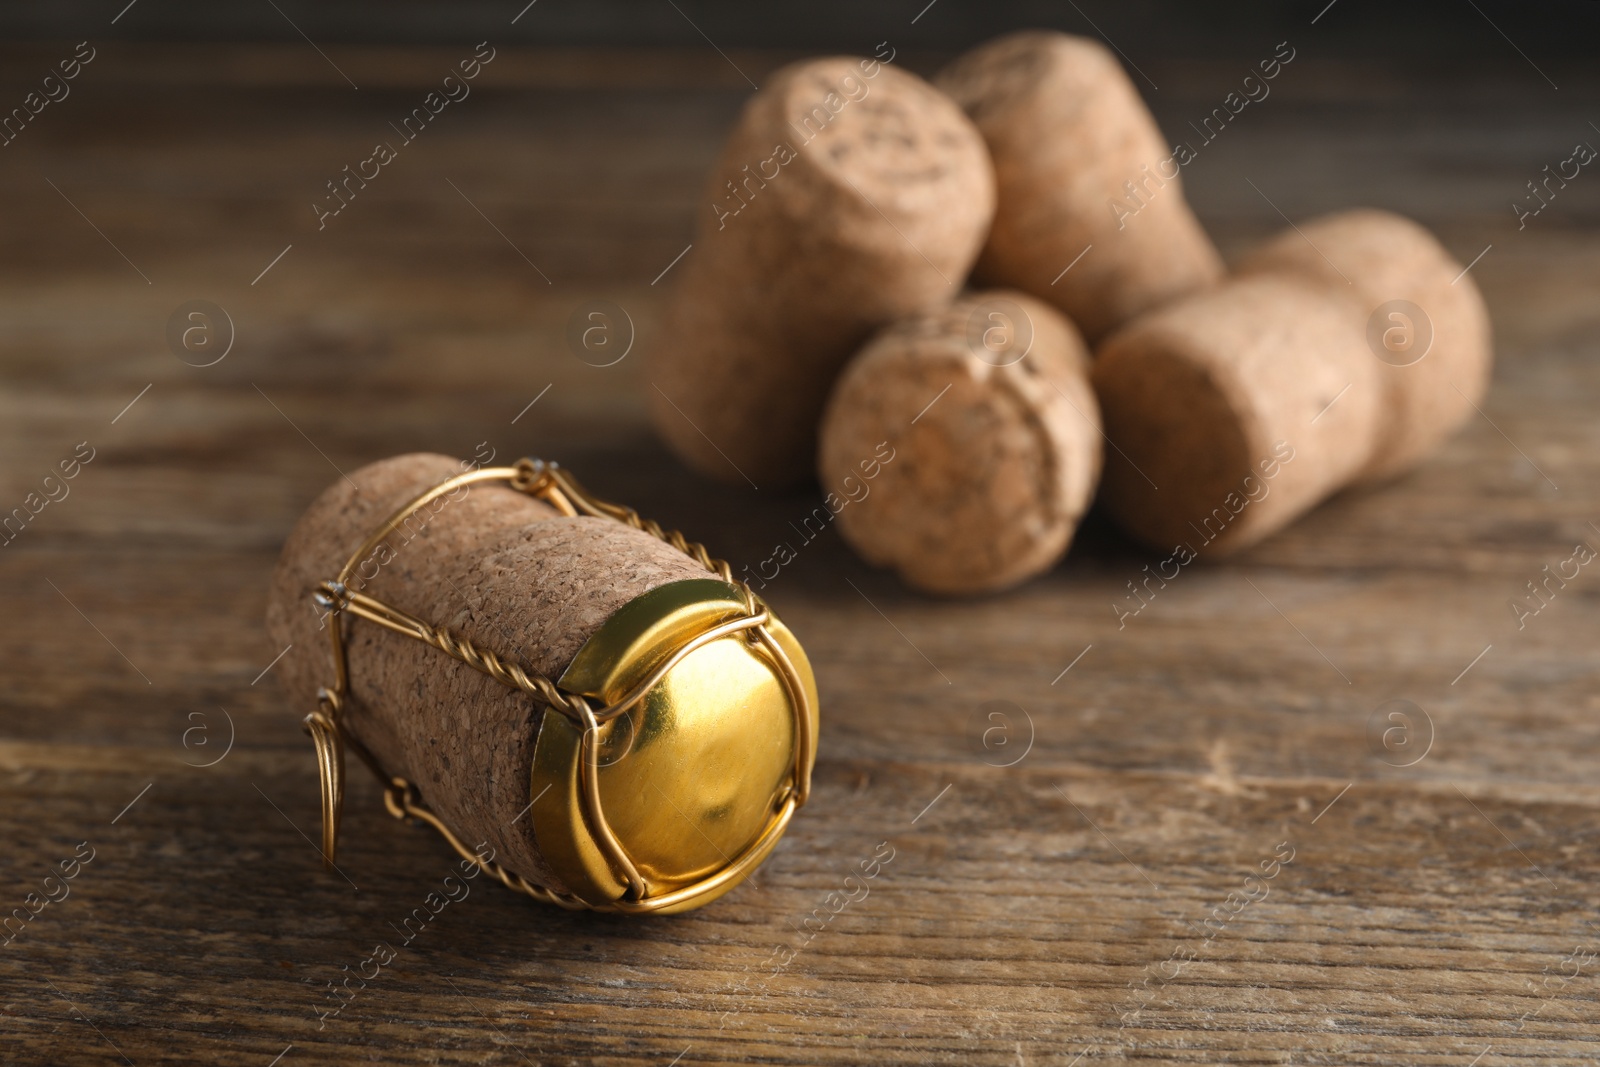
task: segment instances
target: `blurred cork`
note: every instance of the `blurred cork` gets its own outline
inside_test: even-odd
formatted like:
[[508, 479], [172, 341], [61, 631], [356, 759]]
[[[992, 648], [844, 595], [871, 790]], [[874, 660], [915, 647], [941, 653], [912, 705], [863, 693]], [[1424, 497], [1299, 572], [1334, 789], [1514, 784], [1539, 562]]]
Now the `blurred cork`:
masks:
[[1394, 475], [1417, 464], [1471, 413], [1487, 388], [1492, 359], [1488, 313], [1466, 270], [1420, 225], [1383, 211], [1357, 210], [1316, 219], [1281, 234], [1247, 256], [1234, 280], [1137, 319], [1105, 342], [1093, 371], [1109, 437], [1121, 451], [1108, 461], [1104, 494], [1109, 511], [1135, 536], [1162, 550], [1180, 544], [1226, 553], [1259, 541], [1344, 486]]
[[1064, 310], [1093, 343], [1138, 314], [1221, 279], [1222, 259], [1184, 201], [1179, 171], [1184, 159], [1167, 142], [1116, 58], [1097, 42], [1050, 31], [1023, 31], [992, 40], [955, 60], [935, 81], [970, 114], [987, 143], [994, 163], [998, 199], [994, 223], [975, 270], [978, 282], [1022, 289]]
[[1051, 307], [1019, 292], [996, 291], [966, 295], [949, 308], [903, 320], [883, 330], [849, 364], [830, 397], [821, 428], [818, 474], [843, 536], [870, 563], [893, 568], [910, 586], [936, 594], [971, 594], [1004, 589], [1051, 568], [1065, 553], [1093, 493], [1101, 464], [1100, 414], [1088, 378], [1088, 352], [1075, 327]]
[[663, 339], [649, 354], [652, 414], [660, 434], [684, 461], [713, 478], [759, 485], [799, 482], [813, 471], [818, 416], [840, 367], [873, 331], [889, 322], [954, 300], [983, 240], [994, 206], [993, 175], [981, 137], [959, 108], [923, 80], [875, 60], [824, 57], [783, 68], [748, 102], [712, 173], [696, 236], [666, 316]]
[[[544, 503], [498, 483], [485, 483], [442, 497], [391, 537], [357, 571], [349, 586], [451, 631], [547, 677], [559, 677], [583, 643], [623, 604], [662, 584], [707, 575], [696, 563], [652, 536], [604, 519], [563, 517]], [[542, 705], [439, 651], [371, 624], [357, 623], [346, 629], [351, 689], [343, 724], [389, 771], [418, 785], [423, 799], [470, 848], [487, 841], [501, 863], [531, 881], [565, 892], [539, 853], [530, 818], [518, 818], [528, 809], [533, 749], [544, 714]], [[275, 643], [291, 644], [277, 672], [297, 709], [313, 710], [318, 689], [334, 681], [327, 631], [309, 593], [334, 576], [352, 552], [390, 515], [420, 493], [464, 470], [464, 464], [442, 455], [412, 453], [371, 464], [334, 483], [318, 497], [292, 531], [274, 575], [266, 618]]]
[[1107, 509], [1126, 530], [1153, 548], [1165, 551], [1181, 545], [1212, 555], [1241, 549], [1282, 528], [1356, 476], [1369, 463], [1383, 408], [1379, 364], [1364, 342], [1361, 311], [1349, 297], [1316, 280], [1287, 274], [1247, 276], [1144, 315], [1111, 337], [1099, 352], [1092, 373], [1111, 443], [1102, 493]]
[[1411, 468], [1470, 417], [1488, 389], [1492, 361], [1492, 342], [1487, 308], [1473, 279], [1427, 230], [1409, 219], [1384, 211], [1360, 209], [1330, 215], [1301, 225], [1299, 232], [1287, 231], [1249, 255], [1238, 268], [1241, 274], [1301, 273], [1335, 291], [1343, 290], [1360, 304], [1368, 347], [1376, 360], [1384, 400], [1371, 457], [1358, 480], [1386, 479]]

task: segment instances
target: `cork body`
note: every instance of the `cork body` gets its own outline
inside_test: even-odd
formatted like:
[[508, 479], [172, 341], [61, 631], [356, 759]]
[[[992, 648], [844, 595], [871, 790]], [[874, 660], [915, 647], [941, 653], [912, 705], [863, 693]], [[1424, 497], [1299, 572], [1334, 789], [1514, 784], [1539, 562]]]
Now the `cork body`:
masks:
[[[617, 608], [659, 585], [706, 575], [693, 561], [646, 534], [607, 520], [563, 517], [543, 503], [495, 482], [463, 488], [431, 505], [364, 560], [349, 585], [552, 678], [560, 675], [584, 643]], [[351, 686], [343, 724], [390, 772], [417, 784], [426, 803], [472, 848], [486, 841], [500, 863], [531, 881], [566, 892], [538, 851], [527, 810], [533, 750], [544, 712], [541, 705], [443, 653], [364, 621], [345, 623]], [[313, 710], [318, 688], [334, 682], [326, 624], [309, 597], [385, 519], [420, 493], [465, 469], [458, 461], [439, 455], [413, 453], [369, 465], [327, 488], [294, 526], [274, 575], [266, 619], [274, 641], [292, 646], [276, 670], [296, 709]]]
[[1383, 400], [1378, 363], [1362, 339], [1362, 307], [1349, 296], [1318, 281], [1290, 273], [1239, 278], [1141, 317], [1110, 338], [1098, 353], [1092, 374], [1111, 443], [1102, 495], [1111, 513], [1131, 534], [1160, 551], [1187, 544], [1194, 552], [1221, 553], [1244, 548], [1288, 524], [1369, 466]]
[[975, 274], [980, 282], [1025, 290], [1062, 308], [1093, 343], [1139, 313], [1220, 279], [1222, 260], [1183, 198], [1178, 161], [1116, 58], [1096, 41], [1048, 31], [1023, 31], [992, 40], [957, 59], [936, 80], [969, 114], [988, 143], [996, 174], [998, 208]]
[[1088, 354], [1077, 329], [1051, 307], [1022, 293], [999, 291], [967, 295], [948, 309], [903, 320], [881, 331], [850, 363], [831, 396], [820, 431], [819, 476], [829, 501], [839, 500], [838, 523], [843, 537], [871, 563], [894, 568], [909, 585], [932, 593], [967, 594], [999, 590], [1047, 570], [1063, 556], [1094, 491], [1102, 461], [1099, 410], [1088, 379]]
[[951, 301], [974, 260], [994, 208], [993, 177], [982, 139], [957, 107], [921, 79], [874, 60], [826, 57], [780, 70], [747, 104], [709, 179], [693, 248], [685, 258], [660, 342], [650, 350], [651, 404], [657, 430], [679, 456], [705, 474], [728, 481], [779, 484], [803, 480], [813, 468], [818, 415], [841, 365], [873, 331], [888, 322]]
[[1359, 324], [1376, 365], [1384, 398], [1372, 454], [1357, 480], [1380, 480], [1406, 471], [1469, 418], [1487, 391], [1493, 359], [1488, 313], [1476, 284], [1430, 233], [1412, 221], [1387, 212], [1365, 209], [1339, 213], [1302, 224], [1300, 234], [1289, 230], [1252, 253], [1239, 265], [1240, 274], [1300, 273], [1334, 290], [1345, 290], [1356, 298], [1366, 318]]

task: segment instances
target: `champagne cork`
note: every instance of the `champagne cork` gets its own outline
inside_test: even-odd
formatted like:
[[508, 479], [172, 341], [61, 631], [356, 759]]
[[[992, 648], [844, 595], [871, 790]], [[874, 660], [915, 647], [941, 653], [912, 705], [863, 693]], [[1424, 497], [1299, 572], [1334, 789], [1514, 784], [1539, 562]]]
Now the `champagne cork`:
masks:
[[1331, 215], [1304, 224], [1299, 233], [1287, 231], [1249, 255], [1239, 267], [1240, 274], [1300, 273], [1335, 290], [1347, 290], [1361, 306], [1368, 345], [1376, 359], [1384, 399], [1373, 454], [1357, 478], [1364, 481], [1389, 478], [1412, 467], [1471, 416], [1488, 389], [1492, 360], [1490, 325], [1484, 301], [1474, 281], [1427, 230], [1410, 220], [1384, 211], [1361, 209]]
[[982, 242], [994, 206], [993, 175], [981, 138], [961, 110], [921, 79], [874, 60], [824, 57], [783, 68], [748, 102], [710, 177], [696, 235], [665, 320], [663, 339], [650, 350], [651, 402], [655, 425], [670, 447], [689, 465], [712, 477], [760, 486], [801, 481], [813, 472], [818, 416], [840, 367], [872, 332], [889, 322], [954, 300]]
[[1048, 31], [1024, 31], [997, 38], [957, 58], [935, 81], [969, 113], [987, 142], [995, 168], [998, 208], [975, 272], [978, 282], [1020, 289], [1046, 300], [1067, 313], [1093, 344], [1137, 314], [1221, 279], [1223, 261], [1184, 200], [1179, 173], [1186, 149], [1170, 147], [1115, 57], [1096, 41]]
[[[497, 483], [463, 487], [431, 504], [383, 543], [356, 572], [349, 585], [551, 678], [559, 677], [586, 641], [621, 607], [650, 590], [685, 579], [705, 579], [709, 573], [683, 554], [640, 531], [604, 519], [563, 517], [547, 504]], [[497, 861], [534, 884], [569, 892], [542, 855], [530, 817], [530, 763], [547, 711], [539, 702], [420, 642], [359, 620], [346, 624], [350, 689], [343, 717], [344, 729], [369, 749], [387, 771], [417, 784], [425, 801], [469, 848], [485, 843]], [[309, 597], [385, 519], [412, 499], [465, 467], [442, 455], [412, 454], [373, 463], [330, 485], [293, 528], [273, 578], [266, 619], [274, 642], [291, 646], [276, 671], [298, 709], [313, 709], [319, 687], [331, 686], [334, 678], [325, 619]]]
[[1092, 373], [1110, 443], [1102, 495], [1108, 510], [1127, 531], [1157, 550], [1179, 552], [1181, 564], [1199, 553], [1216, 554], [1240, 549], [1280, 529], [1358, 475], [1370, 461], [1384, 401], [1377, 362], [1364, 342], [1361, 309], [1348, 295], [1316, 280], [1289, 273], [1241, 277], [1144, 315], [1113, 335], [1098, 352]]
[[1226, 553], [1260, 541], [1345, 485], [1393, 476], [1414, 465], [1469, 415], [1486, 390], [1491, 366], [1490, 325], [1481, 296], [1464, 269], [1420, 225], [1386, 212], [1361, 209], [1317, 219], [1281, 234], [1246, 257], [1234, 279], [1137, 319], [1109, 339], [1100, 351], [1093, 372], [1110, 440], [1122, 451], [1108, 459], [1104, 495], [1109, 510], [1129, 531], [1155, 548]]
[[1074, 326], [1048, 305], [1019, 292], [997, 291], [970, 294], [946, 309], [909, 318], [884, 329], [848, 364], [829, 401], [820, 430], [819, 477], [844, 538], [869, 562], [895, 569], [908, 585], [943, 595], [989, 592], [1013, 585], [1052, 567], [1066, 551], [1094, 490], [1103, 458], [1099, 411], [1088, 377], [1088, 351]]

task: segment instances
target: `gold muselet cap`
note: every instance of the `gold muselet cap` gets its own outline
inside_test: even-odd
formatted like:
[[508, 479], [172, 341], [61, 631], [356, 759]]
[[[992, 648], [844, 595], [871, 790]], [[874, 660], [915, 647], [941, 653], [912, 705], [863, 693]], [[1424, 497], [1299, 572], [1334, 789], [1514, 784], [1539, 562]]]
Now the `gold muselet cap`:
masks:
[[616, 611], [582, 647], [557, 684], [606, 706], [607, 718], [591, 733], [561, 715], [546, 715], [537, 740], [530, 783], [534, 834], [541, 854], [571, 893], [590, 907], [631, 912], [679, 912], [707, 904], [740, 883], [771, 852], [805, 793], [815, 755], [817, 693], [809, 662], [793, 634], [758, 600], [747, 606], [744, 591], [718, 579], [692, 579], [659, 586]]

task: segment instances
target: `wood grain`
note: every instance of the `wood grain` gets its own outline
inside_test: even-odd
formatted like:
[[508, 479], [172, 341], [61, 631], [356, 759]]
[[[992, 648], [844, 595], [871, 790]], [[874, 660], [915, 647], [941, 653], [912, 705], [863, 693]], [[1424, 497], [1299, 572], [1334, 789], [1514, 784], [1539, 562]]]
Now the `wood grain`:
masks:
[[[1525, 67], [1445, 79], [1301, 58], [1184, 177], [1196, 210], [1229, 255], [1292, 219], [1362, 202], [1416, 215], [1474, 269], [1494, 316], [1499, 363], [1484, 413], [1412, 476], [1337, 498], [1240, 559], [1187, 569], [1122, 629], [1112, 605], [1152, 560], [1093, 517], [1062, 567], [1010, 595], [972, 602], [923, 599], [855, 560], [831, 530], [808, 544], [793, 528], [817, 499], [700, 481], [668, 459], [646, 428], [640, 361], [595, 369], [565, 348], [567, 316], [593, 296], [621, 303], [648, 344], [696, 209], [697, 190], [747, 87], [715, 54], [502, 51], [476, 84], [320, 233], [309, 203], [469, 49], [334, 49], [356, 92], [302, 44], [225, 47], [113, 45], [0, 158], [1, 511], [10, 509], [83, 440], [97, 457], [0, 552], [7, 610], [0, 614], [0, 914], [22, 904], [82, 841], [95, 856], [0, 954], [0, 1060], [22, 1063], [484, 1063], [1423, 1064], [1577, 1063], [1600, 1054], [1600, 901], [1596, 578], [1588, 567], [1520, 630], [1509, 602], [1583, 540], [1600, 547], [1600, 374], [1596, 361], [1600, 180], [1585, 174], [1521, 232], [1506, 204], [1585, 133], [1593, 75], [1558, 70], [1559, 95]], [[298, 513], [340, 471], [405, 450], [470, 455], [485, 440], [502, 456], [557, 457], [592, 486], [752, 567], [787, 540], [799, 553], [765, 591], [808, 647], [822, 692], [824, 724], [814, 798], [756, 880], [708, 909], [660, 922], [564, 914], [475, 882], [336, 1016], [319, 1021], [326, 985], [358, 966], [454, 865], [437, 836], [386, 817], [375, 784], [356, 776], [347, 803], [341, 876], [319, 869], [314, 761], [295, 708], [274, 687], [262, 611], [276, 552]], [[172, 310], [197, 297], [227, 308], [238, 334], [228, 358], [206, 369], [178, 362], [163, 337]], [[1164, 129], [1210, 109], [1238, 76], [1232, 66], [1172, 63], [1151, 70]], [[1373, 712], [1399, 698], [1417, 704], [1406, 746], [1369, 737]], [[49, 47], [8, 49], [0, 91], [19, 99]], [[891, 849], [865, 896], [832, 915], [826, 902], [850, 872]], [[758, 81], [786, 56], [738, 55]], [[1286, 842], [1294, 861], [1244, 888]]]

